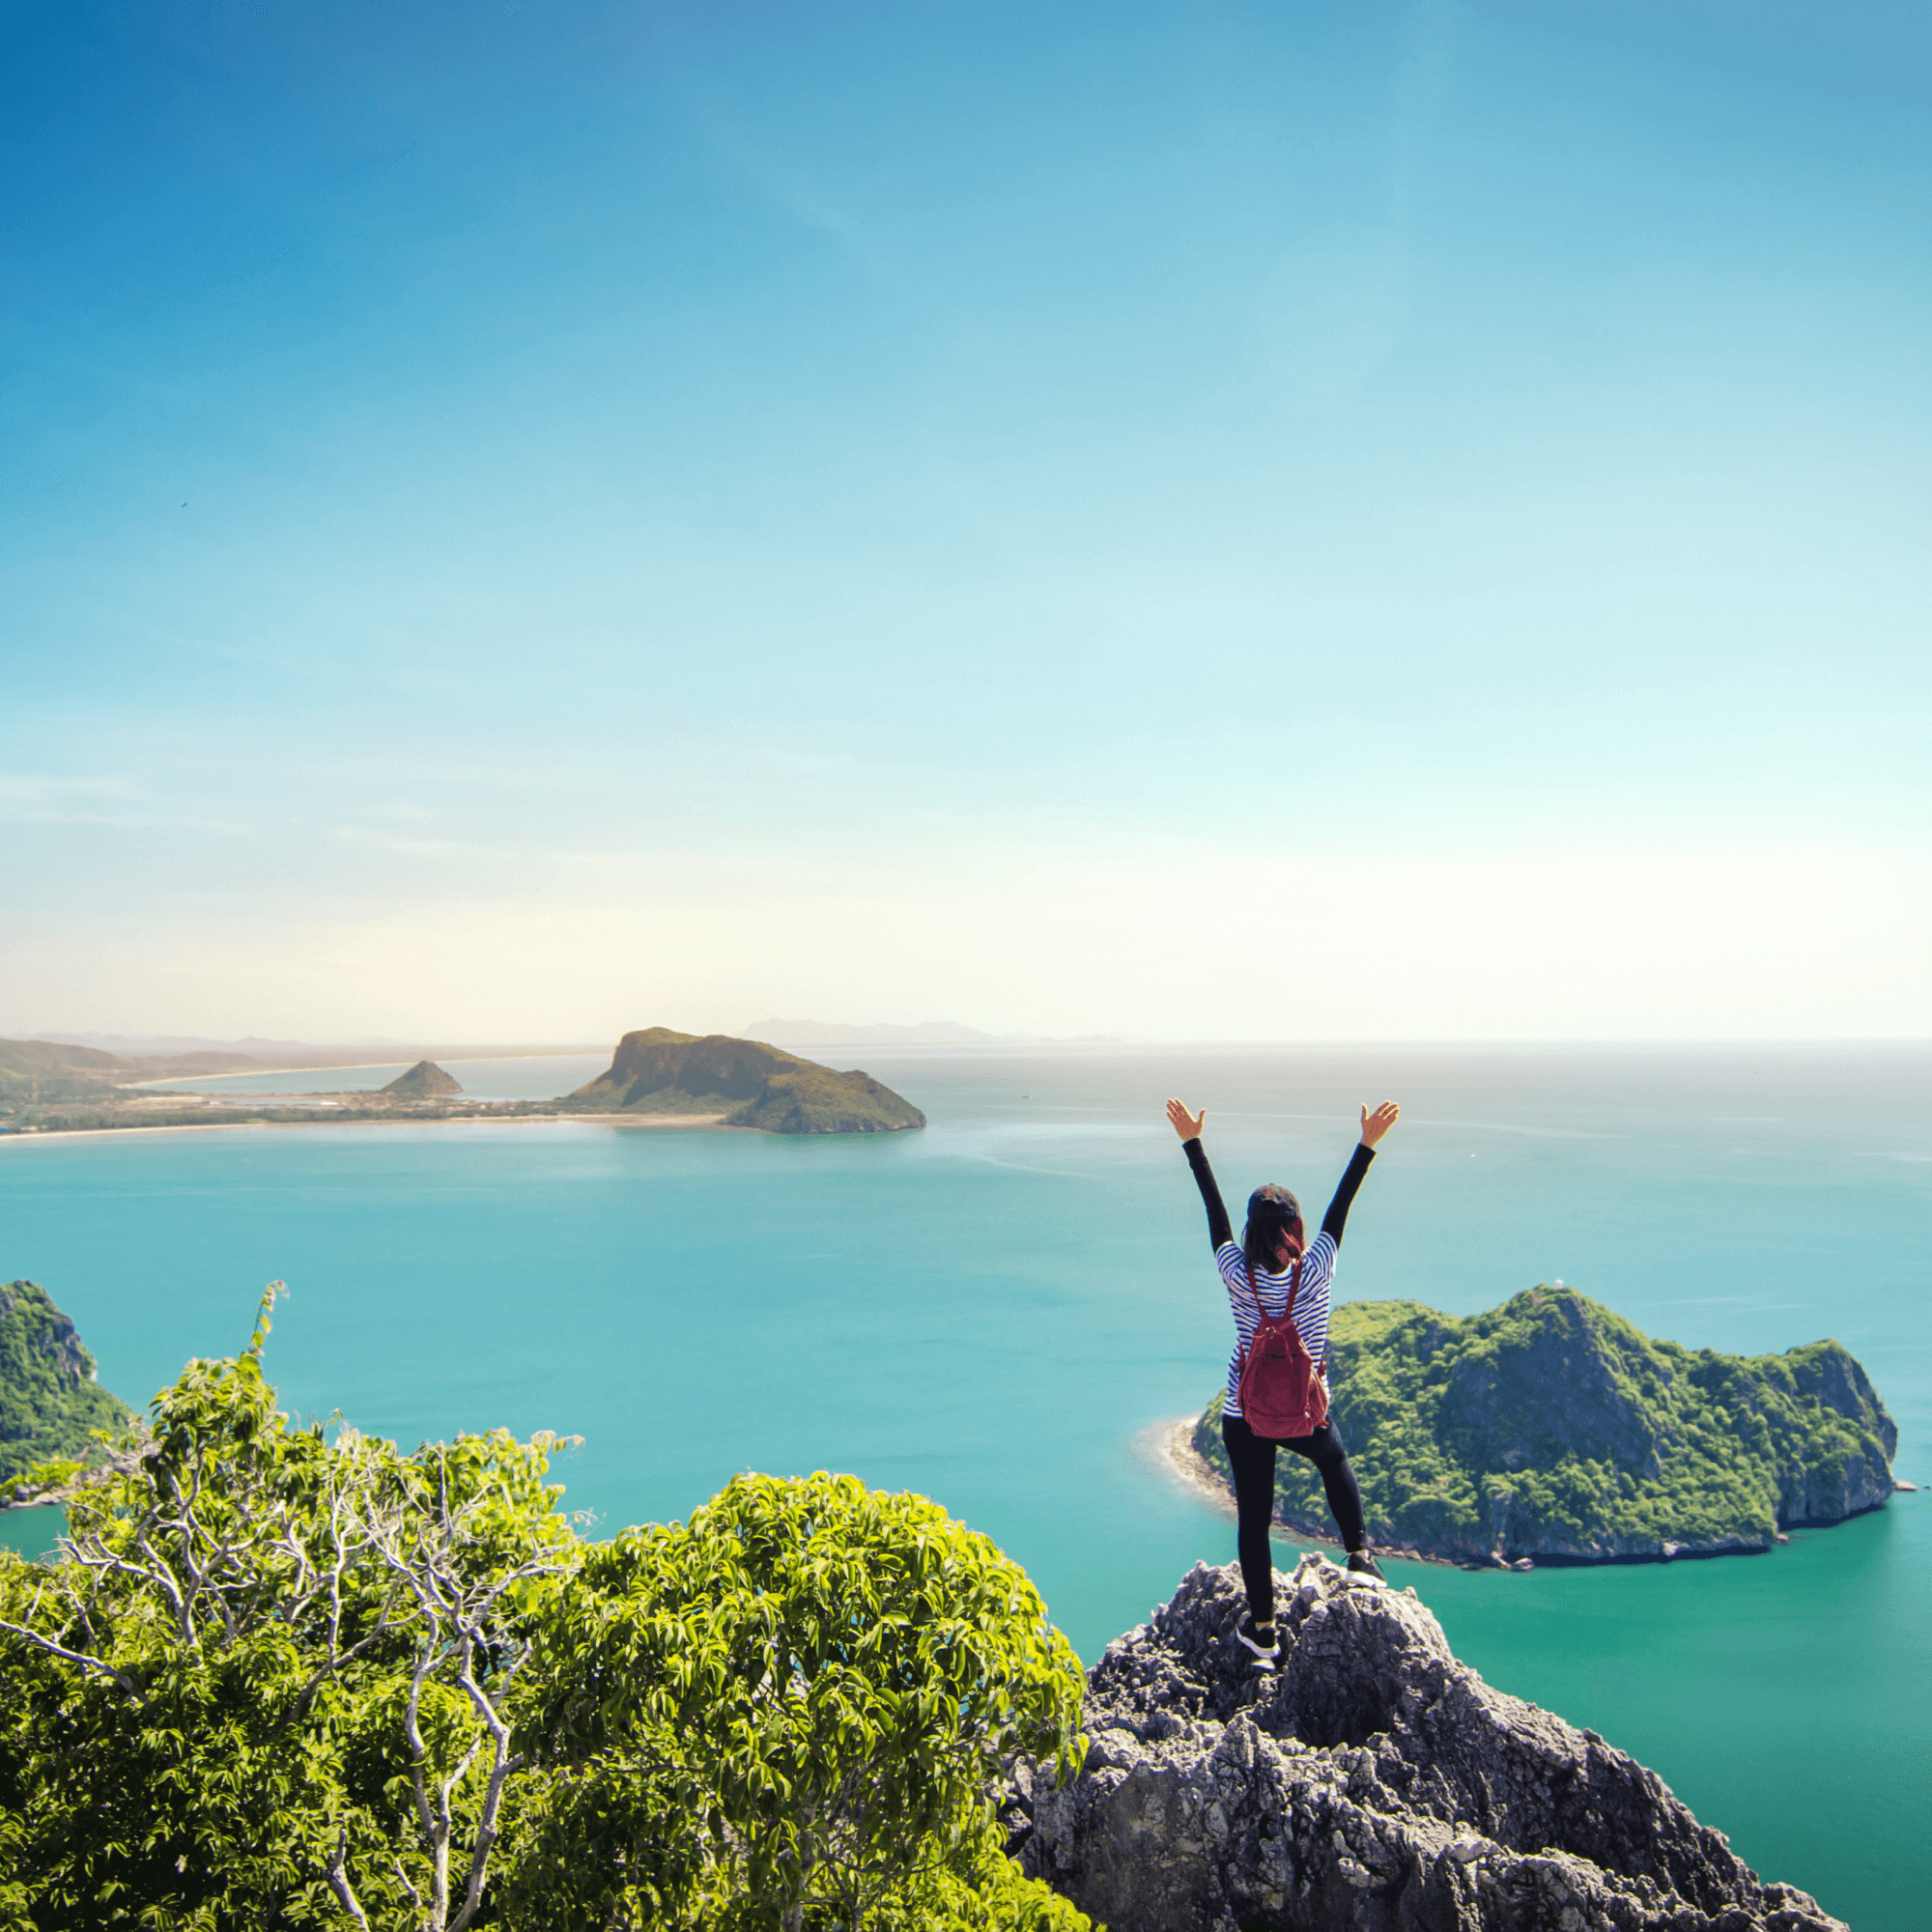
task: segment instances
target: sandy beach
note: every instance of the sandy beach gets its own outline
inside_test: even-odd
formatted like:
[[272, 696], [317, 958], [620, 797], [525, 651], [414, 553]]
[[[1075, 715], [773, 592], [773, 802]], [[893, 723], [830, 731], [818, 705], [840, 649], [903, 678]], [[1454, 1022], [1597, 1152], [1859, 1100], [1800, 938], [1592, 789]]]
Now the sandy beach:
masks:
[[[1206, 1501], [1231, 1520], [1236, 1515], [1233, 1492], [1221, 1475], [1195, 1448], [1192, 1437], [1199, 1417], [1190, 1415], [1154, 1424], [1138, 1438], [1139, 1445], [1181, 1487]], [[1342, 1546], [1332, 1524], [1319, 1525], [1285, 1516], [1277, 1509], [1274, 1520], [1277, 1528], [1337, 1549]], [[1452, 1557], [1378, 1543], [1373, 1546], [1378, 1555], [1394, 1559], [1461, 1568], [1472, 1567]]]
[[412, 1117], [403, 1113], [388, 1119], [338, 1119], [319, 1110], [315, 1118], [294, 1121], [217, 1120], [107, 1127], [53, 1128], [0, 1133], [0, 1144], [69, 1141], [76, 1138], [249, 1130], [301, 1130], [317, 1126], [383, 1128], [405, 1125], [439, 1126], [525, 1123], [545, 1120], [631, 1128], [686, 1129], [725, 1132], [754, 1132], [758, 1129], [724, 1126], [724, 1114], [494, 1114], [486, 1112], [431, 1118]]

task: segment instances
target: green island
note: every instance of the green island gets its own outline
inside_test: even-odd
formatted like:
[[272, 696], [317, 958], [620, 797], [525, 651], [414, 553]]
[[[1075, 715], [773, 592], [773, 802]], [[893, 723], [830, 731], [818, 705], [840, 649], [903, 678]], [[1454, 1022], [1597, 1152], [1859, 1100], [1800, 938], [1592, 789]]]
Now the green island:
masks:
[[926, 1117], [901, 1096], [862, 1071], [841, 1072], [757, 1041], [651, 1028], [624, 1035], [606, 1072], [572, 1094], [548, 1100], [475, 1100], [442, 1067], [424, 1058], [382, 1090], [326, 1094], [232, 1096], [147, 1092], [145, 1082], [198, 1074], [259, 1070], [248, 1056], [217, 1053], [130, 1058], [51, 1042], [0, 1040], [0, 1134], [248, 1124], [298, 1124], [505, 1119], [588, 1115], [800, 1135], [869, 1133], [923, 1128]]
[[81, 1343], [73, 1323], [38, 1284], [19, 1279], [0, 1286], [0, 1486], [39, 1464], [86, 1459], [98, 1431], [119, 1435], [132, 1420], [128, 1406], [98, 1383], [93, 1356]]
[[48, 1563], [0, 1548], [0, 1921], [9, 1926], [352, 1926], [393, 1932], [664, 1927], [730, 1932], [1092, 1932], [1091, 1919], [1013, 1861], [1000, 1812], [1006, 1769], [1023, 1752], [1072, 1774], [1083, 1756], [1081, 1665], [1020, 1565], [925, 1497], [869, 1490], [852, 1475], [738, 1476], [688, 1520], [590, 1542], [547, 1477], [559, 1438], [495, 1431], [405, 1451], [340, 1423], [291, 1422], [261, 1366], [276, 1283], [241, 1355], [190, 1362], [113, 1452], [85, 1474], [57, 1459], [0, 1485], [0, 1503], [63, 1502], [68, 1533]]
[[662, 1027], [625, 1034], [606, 1073], [571, 1094], [562, 1104], [572, 1112], [716, 1116], [722, 1124], [798, 1134], [893, 1131], [924, 1126], [924, 1115], [864, 1072], [838, 1072], [764, 1043], [721, 1036], [694, 1037]]
[[[1859, 1362], [1836, 1341], [1818, 1341], [1776, 1355], [1746, 1357], [1651, 1340], [1609, 1309], [1566, 1286], [1538, 1286], [1485, 1313], [1459, 1319], [1404, 1299], [1340, 1305], [1330, 1324], [1332, 1409], [1360, 1484], [1370, 1536], [1380, 1548], [1463, 1563], [1596, 1562], [1765, 1551], [1791, 1526], [1837, 1521], [1888, 1502], [1898, 1433]], [[1277, 1520], [1307, 1534], [1333, 1534], [1319, 1478], [1300, 1457], [1278, 1458]], [[1220, 1432], [1223, 1396], [1217, 1395], [1192, 1430], [1192, 1449], [1223, 1482], [1232, 1483]]]

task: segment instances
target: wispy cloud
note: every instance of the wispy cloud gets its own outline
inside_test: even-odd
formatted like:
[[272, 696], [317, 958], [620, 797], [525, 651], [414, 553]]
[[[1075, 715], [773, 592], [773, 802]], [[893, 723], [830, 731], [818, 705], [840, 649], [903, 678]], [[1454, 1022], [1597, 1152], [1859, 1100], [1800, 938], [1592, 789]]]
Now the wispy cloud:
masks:
[[134, 778], [118, 775], [54, 776], [0, 772], [0, 820], [17, 823], [141, 829], [192, 830], [231, 837], [244, 835], [249, 828], [234, 819], [172, 807], [152, 797]]

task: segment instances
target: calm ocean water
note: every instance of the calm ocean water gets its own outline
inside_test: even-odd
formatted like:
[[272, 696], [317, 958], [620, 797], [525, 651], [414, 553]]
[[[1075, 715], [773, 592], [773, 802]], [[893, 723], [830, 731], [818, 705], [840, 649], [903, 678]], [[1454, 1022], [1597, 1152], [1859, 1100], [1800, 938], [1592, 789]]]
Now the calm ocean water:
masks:
[[[1406, 1111], [1355, 1207], [1337, 1288], [1345, 1298], [1402, 1295], [1467, 1314], [1540, 1280], [1566, 1279], [1661, 1338], [1754, 1353], [1833, 1334], [1862, 1358], [1900, 1426], [1899, 1475], [1932, 1480], [1932, 1050], [1863, 1051], [1193, 1050], [1011, 1055], [867, 1050], [856, 1058], [928, 1112], [925, 1134], [823, 1142], [554, 1122], [262, 1129], [0, 1141], [0, 1278], [37, 1278], [75, 1319], [107, 1384], [138, 1404], [194, 1355], [235, 1351], [267, 1278], [291, 1284], [268, 1355], [285, 1404], [412, 1441], [475, 1427], [555, 1428], [586, 1438], [557, 1472], [605, 1527], [681, 1517], [736, 1470], [838, 1468], [932, 1494], [1025, 1562], [1083, 1656], [1147, 1613], [1195, 1559], [1232, 1556], [1232, 1523], [1173, 1483], [1148, 1446], [1156, 1424], [1201, 1406], [1224, 1366], [1229, 1323], [1186, 1167], [1158, 1109], [1170, 1092], [1208, 1108], [1208, 1142], [1231, 1200], [1265, 1178], [1287, 1179], [1318, 1212], [1351, 1146], [1355, 1103], [1394, 1095]], [[1924, 1606], [1932, 1598], [1932, 1492], [1755, 1558], [1505, 1576], [1401, 1568], [1483, 1675], [1636, 1753], [1764, 1874], [1804, 1886], [1862, 1932], [1917, 1932], [1932, 1884], [1932, 1697]], [[455, 1064], [466, 1090], [483, 1095], [562, 1092], [602, 1067], [586, 1062]], [[277, 1085], [347, 1089], [340, 1069]], [[45, 1527], [14, 1519], [11, 1539], [30, 1547]]]

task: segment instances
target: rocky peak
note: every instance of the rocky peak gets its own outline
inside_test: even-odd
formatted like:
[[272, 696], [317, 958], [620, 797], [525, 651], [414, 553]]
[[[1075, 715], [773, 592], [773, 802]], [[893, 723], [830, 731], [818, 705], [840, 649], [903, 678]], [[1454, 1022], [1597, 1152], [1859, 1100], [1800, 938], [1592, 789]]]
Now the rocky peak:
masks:
[[1506, 1468], [1544, 1463], [1557, 1447], [1646, 1477], [1660, 1474], [1670, 1433], [1658, 1428], [1658, 1412], [1637, 1395], [1653, 1369], [1644, 1339], [1572, 1290], [1540, 1288], [1516, 1297], [1496, 1313], [1501, 1318], [1487, 1346], [1465, 1353], [1451, 1372], [1440, 1407], [1440, 1427], [1453, 1439], [1484, 1444]]
[[420, 1060], [405, 1072], [380, 1090], [383, 1094], [405, 1099], [440, 1098], [461, 1094], [463, 1090], [454, 1077], [430, 1060]]
[[1277, 1674], [1256, 1673], [1233, 1634], [1245, 1601], [1236, 1570], [1197, 1565], [1151, 1621], [1114, 1641], [1089, 1674], [1085, 1724], [1092, 1743], [1079, 1775], [1058, 1785], [1049, 1766], [1021, 1761], [1007, 1813], [1021, 1862], [1116, 1932], [1845, 1932], [1806, 1893], [1759, 1880], [1647, 1770], [1596, 1736], [1493, 1689], [1453, 1656], [1438, 1622], [1413, 1594], [1351, 1577], [1317, 1554], [1275, 1581], [1285, 1658]]

